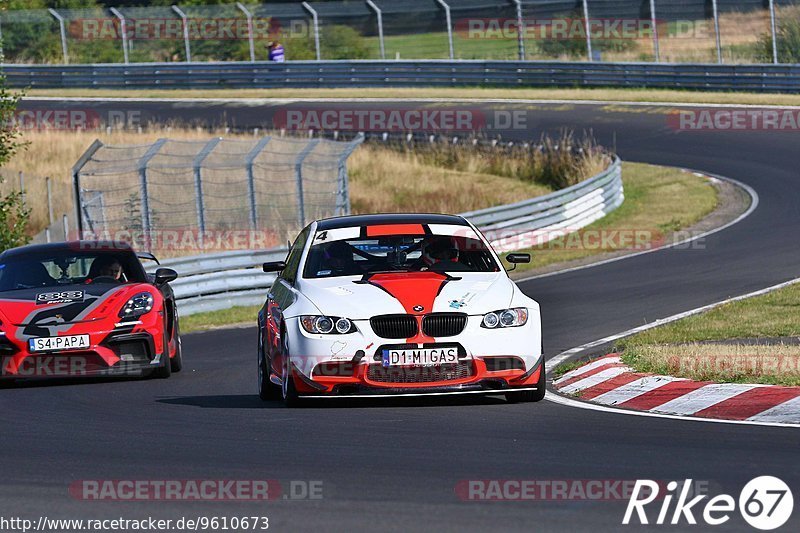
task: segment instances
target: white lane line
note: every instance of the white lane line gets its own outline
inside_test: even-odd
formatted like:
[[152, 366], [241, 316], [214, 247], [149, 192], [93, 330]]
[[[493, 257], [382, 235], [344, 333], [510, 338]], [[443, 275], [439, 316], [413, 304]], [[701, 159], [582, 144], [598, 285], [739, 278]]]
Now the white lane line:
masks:
[[582, 375], [590, 371], [603, 366], [620, 363], [621, 361], [620, 357], [604, 357], [566, 373], [560, 378], [553, 383], [557, 385], [577, 376]]
[[585, 350], [611, 342], [619, 339], [691, 316], [701, 313], [725, 304], [765, 294], [800, 282], [800, 278], [797, 278], [763, 289], [710, 304], [660, 319], [650, 323], [616, 334], [605, 337], [565, 351], [547, 360], [547, 365], [548, 371], [551, 371], [570, 357]]
[[[548, 390], [544, 399], [554, 403], [575, 408], [601, 412], [643, 417], [667, 419], [686, 421], [744, 425], [792, 428], [800, 428], [800, 422], [796, 423], [786, 423], [765, 421], [716, 419], [659, 413], [655, 413], [647, 411], [637, 411], [618, 408], [581, 401], [559, 395]], [[795, 406], [795, 409], [800, 409], [800, 407]]]
[[757, 422], [766, 422], [786, 424], [796, 424], [800, 423], [800, 397], [796, 397], [749, 418], [748, 421]]
[[757, 387], [757, 385], [747, 384], [740, 384], [723, 383], [719, 384], [710, 384], [694, 390], [663, 404], [653, 408], [655, 411], [679, 415], [690, 415]]
[[689, 238], [673, 243], [655, 248], [611, 258], [575, 267], [518, 279], [514, 279], [515, 283], [521, 283], [532, 280], [555, 276], [599, 266], [636, 257], [647, 254], [683, 245], [708, 236], [723, 230], [739, 222], [751, 214], [757, 207], [759, 203], [759, 196], [753, 188], [739, 181], [734, 179], [707, 173], [703, 173], [689, 169], [683, 169], [683, 170], [711, 178], [729, 182], [745, 190], [751, 198], [751, 203], [748, 209], [737, 218], [719, 227]]
[[668, 376], [647, 376], [622, 386], [594, 398], [591, 401], [607, 405], [617, 405], [642, 395], [674, 381], [685, 381], [685, 379]]
[[574, 394], [574, 393], [599, 384], [615, 377], [623, 373], [632, 371], [632, 369], [628, 367], [616, 367], [607, 369], [575, 382], [560, 389], [560, 392], [564, 394]]

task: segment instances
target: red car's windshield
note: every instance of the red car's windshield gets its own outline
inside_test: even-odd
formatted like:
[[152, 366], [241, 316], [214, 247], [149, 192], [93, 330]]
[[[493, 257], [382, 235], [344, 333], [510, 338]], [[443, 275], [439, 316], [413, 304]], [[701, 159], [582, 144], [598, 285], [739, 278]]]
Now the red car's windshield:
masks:
[[0, 292], [23, 289], [57, 287], [68, 285], [91, 283], [102, 283], [115, 284], [133, 282], [147, 282], [146, 275], [134, 254], [121, 252], [75, 252], [44, 255], [35, 255], [15, 257], [0, 263]]

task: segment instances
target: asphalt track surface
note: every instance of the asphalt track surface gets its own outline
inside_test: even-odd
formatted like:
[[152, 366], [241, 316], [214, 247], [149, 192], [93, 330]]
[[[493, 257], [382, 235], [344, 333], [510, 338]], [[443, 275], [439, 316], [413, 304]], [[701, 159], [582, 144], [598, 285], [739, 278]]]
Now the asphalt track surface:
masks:
[[[691, 479], [708, 481], [712, 494], [729, 493], [736, 498], [746, 482], [759, 475], [776, 475], [788, 483], [800, 500], [800, 434], [796, 429], [744, 426], [637, 417], [577, 409], [548, 402], [510, 405], [497, 398], [327, 403], [301, 410], [287, 410], [277, 403], [261, 403], [256, 395], [255, 327], [187, 335], [184, 339], [185, 371], [165, 381], [136, 381], [38, 386], [1, 391], [0, 494], [4, 516], [86, 518], [122, 516], [126, 518], [266, 515], [275, 530], [498, 530], [619, 531], [626, 502], [537, 501], [513, 502], [463, 502], [453, 490], [461, 480], [490, 479], [576, 480]], [[545, 354], [549, 355], [672, 314], [800, 276], [798, 134], [791, 132], [674, 132], [659, 107], [529, 104], [485, 105], [528, 110], [526, 129], [506, 132], [506, 137], [529, 138], [564, 127], [592, 130], [602, 144], [615, 145], [622, 159], [687, 167], [734, 178], [752, 186], [760, 196], [759, 208], [745, 220], [705, 239], [704, 249], [661, 251], [574, 272], [523, 282], [520, 286], [543, 306]], [[84, 502], [69, 496], [68, 487], [78, 479], [259, 479], [323, 481], [322, 500], [261, 502]], [[269, 108], [218, 104], [126, 103], [125, 108], [158, 108], [162, 118], [173, 112], [208, 121], [236, 117], [240, 127], [262, 127]], [[23, 106], [117, 106], [124, 104], [23, 102]], [[729, 522], [713, 529], [724, 531], [750, 528], [735, 512]], [[785, 529], [798, 531], [800, 515], [796, 509]], [[674, 530], [706, 529], [683, 522]]]

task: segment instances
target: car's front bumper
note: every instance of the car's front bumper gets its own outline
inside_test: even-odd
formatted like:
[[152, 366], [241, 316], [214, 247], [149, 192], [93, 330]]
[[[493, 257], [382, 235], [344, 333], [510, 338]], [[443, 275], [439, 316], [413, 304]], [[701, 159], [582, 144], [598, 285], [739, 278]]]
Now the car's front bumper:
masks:
[[[288, 343], [295, 385], [300, 395], [406, 395], [504, 392], [511, 390], [536, 389], [542, 365], [541, 338], [538, 313], [525, 326], [498, 330], [489, 330], [480, 327], [480, 317], [470, 317], [463, 332], [456, 336], [427, 340], [432, 342], [408, 343], [408, 341], [379, 338], [371, 329], [368, 321], [356, 321], [357, 333], [344, 335], [315, 335], [306, 333], [295, 319], [287, 324]], [[459, 355], [458, 362], [450, 365], [406, 367], [384, 367], [381, 356], [382, 350], [401, 346], [413, 348], [457, 346]]]

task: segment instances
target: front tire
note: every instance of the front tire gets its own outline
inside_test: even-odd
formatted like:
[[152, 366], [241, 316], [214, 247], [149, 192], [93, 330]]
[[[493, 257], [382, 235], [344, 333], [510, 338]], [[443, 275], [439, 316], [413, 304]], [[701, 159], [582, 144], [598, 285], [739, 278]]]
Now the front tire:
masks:
[[270, 377], [271, 373], [269, 365], [267, 363], [263, 348], [263, 336], [259, 330], [258, 351], [258, 386], [259, 396], [262, 401], [271, 401], [280, 399], [279, 389], [271, 382]]
[[301, 405], [301, 401], [299, 397], [295, 386], [294, 379], [291, 373], [291, 362], [287, 353], [284, 360], [281, 392], [283, 401], [286, 407], [293, 408]]
[[544, 399], [546, 391], [546, 373], [544, 364], [544, 360], [540, 364], [540, 371], [536, 386], [537, 390], [530, 390], [505, 393], [506, 400], [510, 403], [519, 403], [538, 402]]
[[170, 359], [171, 367], [171, 371], [174, 373], [181, 372], [183, 364], [182, 359], [182, 348], [180, 336], [180, 332], [179, 323], [177, 317], [176, 318], [175, 326], [173, 336], [175, 340], [176, 344], [176, 352], [174, 356]]

